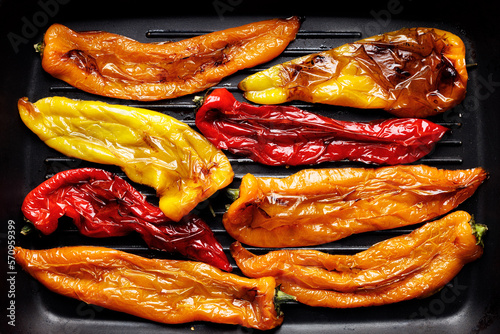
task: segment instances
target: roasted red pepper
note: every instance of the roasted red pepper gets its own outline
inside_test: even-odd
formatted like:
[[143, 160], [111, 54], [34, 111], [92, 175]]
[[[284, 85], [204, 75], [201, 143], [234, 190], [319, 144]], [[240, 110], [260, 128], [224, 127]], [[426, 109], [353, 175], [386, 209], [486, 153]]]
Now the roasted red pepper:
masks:
[[248, 156], [254, 161], [269, 165], [301, 165], [346, 159], [370, 163], [394, 165], [414, 162], [427, 154], [433, 149], [434, 145], [446, 132], [447, 128], [422, 119], [391, 119], [372, 122], [356, 122], [340, 121], [325, 117], [290, 106], [255, 106], [237, 101], [227, 89], [215, 89], [205, 100], [196, 115], [196, 125], [206, 138], [219, 148], [228, 150], [232, 153]]
[[143, 196], [131, 185], [121, 178], [104, 170], [92, 168], [83, 168], [60, 172], [37, 187], [26, 196], [22, 206], [23, 213], [41, 232], [47, 235], [55, 231], [58, 225], [58, 219], [64, 215], [73, 219], [74, 223], [82, 234], [86, 236], [99, 238], [126, 235], [133, 231], [138, 232], [150, 248], [171, 252], [178, 252], [192, 259], [205, 262], [227, 271], [232, 269], [222, 248], [210, 229], [201, 219], [193, 215], [188, 215], [180, 222], [171, 222], [158, 207], [147, 202]]

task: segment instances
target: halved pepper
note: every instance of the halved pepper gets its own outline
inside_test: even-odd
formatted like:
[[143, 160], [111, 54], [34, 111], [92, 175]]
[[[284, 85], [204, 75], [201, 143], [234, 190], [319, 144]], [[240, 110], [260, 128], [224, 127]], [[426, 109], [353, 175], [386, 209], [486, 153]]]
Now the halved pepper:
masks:
[[170, 324], [176, 324], [197, 321], [205, 321], [228, 324], [236, 324], [263, 330], [268, 330], [280, 325], [284, 319], [276, 308], [275, 297], [275, 279], [271, 277], [251, 279], [224, 272], [207, 264], [197, 262], [151, 259], [112, 249], [100, 247], [76, 246], [42, 250], [32, 250], [15, 247], [15, 260], [31, 275], [52, 291], [91, 304], [126, 313], [154, 321]]
[[233, 202], [223, 217], [223, 224], [230, 235], [242, 243], [260, 247], [295, 247], [321, 244], [337, 240], [357, 233], [394, 228], [423, 222], [447, 213], [471, 196], [488, 175], [482, 168], [463, 170], [445, 170], [423, 165], [400, 165], [373, 169], [355, 168], [323, 169], [313, 169], [303, 170], [286, 178], [256, 177], [250, 174], [244, 176], [240, 185], [239, 198]]
[[231, 248], [232, 254], [243, 273], [251, 278], [274, 276], [284, 292], [296, 297], [299, 302], [312, 306], [339, 308], [348, 308], [381, 305], [429, 296], [442, 288], [457, 275], [464, 265], [479, 258], [482, 254], [481, 238], [487, 230], [486, 226], [474, 223], [471, 216], [467, 212], [459, 211], [450, 214], [439, 220], [428, 223], [409, 234], [396, 237], [377, 243], [365, 251], [352, 255], [336, 255], [314, 250], [276, 250], [263, 255], [255, 255], [246, 250], [238, 243], [234, 243]]
[[55, 24], [48, 28], [41, 46], [42, 66], [51, 75], [87, 92], [100, 95], [117, 98], [148, 101], [172, 98], [201, 91], [216, 84], [225, 77], [239, 70], [252, 67], [271, 60], [280, 54], [294, 38], [300, 26], [300, 20], [297, 16], [286, 19], [275, 19], [252, 23], [176, 42], [164, 43], [141, 43], [120, 35], [100, 31], [76, 32], [60, 24]]
[[32, 103], [25, 98], [19, 100], [18, 107], [23, 122], [49, 146], [69, 156], [93, 162], [120, 166], [131, 180], [155, 188], [160, 199], [159, 207], [169, 219], [178, 221], [188, 213], [199, 203], [230, 183], [234, 174], [226, 156], [202, 136], [187, 125], [169, 116], [149, 110], [118, 105], [113, 105], [95, 101], [79, 101], [61, 97], [48, 97]]
[[71, 217], [82, 235], [98, 238], [124, 236], [134, 231], [140, 234], [150, 248], [171, 252], [177, 252], [194, 260], [202, 261], [230, 272], [232, 268], [220, 244], [215, 238], [211, 230], [203, 220], [192, 214], [186, 216], [179, 222], [171, 222], [158, 207], [147, 202], [143, 195], [127, 182], [118, 176], [101, 169], [91, 168], [81, 168], [61, 172], [56, 174], [31, 191], [25, 198], [22, 207], [23, 214], [38, 230], [47, 235], [55, 231], [58, 225], [58, 219], [63, 216]]
[[331, 50], [298, 58], [272, 67], [252, 75], [240, 82], [239, 87], [246, 92], [244, 96], [252, 102], [267, 104], [282, 103], [293, 100], [298, 100], [367, 109], [380, 108], [398, 116], [411, 117], [425, 117], [446, 111], [461, 102], [465, 96], [468, 77], [465, 60], [465, 45], [459, 37], [449, 32], [433, 28], [407, 28], [367, 38], [340, 46]]

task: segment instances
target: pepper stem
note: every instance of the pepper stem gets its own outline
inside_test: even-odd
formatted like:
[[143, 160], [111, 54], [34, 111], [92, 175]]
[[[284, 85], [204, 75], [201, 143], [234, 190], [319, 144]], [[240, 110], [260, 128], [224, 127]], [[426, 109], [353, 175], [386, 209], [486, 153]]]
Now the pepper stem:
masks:
[[43, 57], [43, 53], [45, 45], [43, 41], [41, 42], [40, 42], [36, 44], [34, 44], [34, 48], [36, 52], [41, 54]]
[[487, 225], [476, 223], [473, 217], [469, 222], [473, 231], [473, 235], [475, 236], [476, 240], [476, 245], [480, 245], [480, 246], [484, 247], [484, 242], [483, 238], [488, 229]]
[[28, 220], [28, 224], [24, 225], [21, 230], [20, 233], [25, 236], [33, 232], [35, 228], [33, 224], [29, 221]]
[[198, 95], [193, 98], [193, 102], [194, 102], [196, 107], [194, 108], [196, 109], [200, 108], [204, 101], [204, 96], [200, 96]]
[[233, 188], [228, 188], [227, 190], [226, 188], [227, 195], [232, 201], [236, 201], [239, 197], [239, 193], [240, 193], [239, 189]]
[[283, 312], [281, 310], [281, 305], [285, 303], [295, 302], [297, 301], [295, 296], [290, 295], [280, 290], [280, 286], [275, 287], [275, 295], [274, 299], [275, 309], [278, 315], [278, 316], [282, 316]]

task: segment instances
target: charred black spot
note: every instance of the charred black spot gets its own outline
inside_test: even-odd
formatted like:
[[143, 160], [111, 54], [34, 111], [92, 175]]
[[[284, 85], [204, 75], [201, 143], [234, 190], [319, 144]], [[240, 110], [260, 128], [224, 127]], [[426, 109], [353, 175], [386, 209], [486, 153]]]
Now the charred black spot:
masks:
[[300, 74], [302, 70], [302, 66], [301, 66], [298, 64], [294, 64], [287, 68], [289, 75], [291, 79], [292, 80]]
[[443, 57], [442, 56], [440, 64], [436, 68], [439, 72], [439, 80], [441, 88], [444, 86], [448, 86], [453, 84], [457, 79], [459, 77], [458, 73], [452, 63], [447, 58]]
[[388, 43], [378, 42], [380, 43], [375, 42], [373, 43], [362, 44], [367, 52], [373, 54], [384, 54], [395, 48], [395, 45]]
[[411, 73], [402, 69], [403, 68], [397, 67], [396, 66], [395, 70], [398, 74], [403, 76], [407, 77], [411, 76]]
[[451, 66], [447, 66], [442, 72], [442, 78], [445, 80], [454, 80], [458, 75], [458, 74], [455, 68]]
[[325, 61], [325, 57], [321, 55], [318, 55], [314, 56], [311, 60], [311, 64], [315, 64], [322, 63]]

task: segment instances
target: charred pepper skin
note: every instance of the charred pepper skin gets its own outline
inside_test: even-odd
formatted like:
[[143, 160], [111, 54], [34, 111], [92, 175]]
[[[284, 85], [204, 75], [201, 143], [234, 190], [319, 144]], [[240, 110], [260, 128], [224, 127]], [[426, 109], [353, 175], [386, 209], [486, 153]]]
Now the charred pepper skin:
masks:
[[420, 27], [418, 28], [406, 28], [343, 45], [328, 51], [310, 55], [277, 65], [252, 75], [240, 82], [239, 87], [245, 92], [244, 96], [252, 102], [264, 104], [276, 104], [294, 100], [368, 109], [383, 109], [397, 116], [404, 117], [425, 117], [441, 113], [455, 106], [465, 98], [468, 77], [465, 60], [465, 45], [459, 37], [449, 32], [437, 29]]
[[114, 98], [148, 101], [174, 98], [204, 90], [216, 84], [225, 77], [243, 69], [253, 67], [277, 57], [295, 37], [301, 22], [297, 16], [286, 19], [276, 19], [252, 23], [240, 27], [232, 28], [176, 42], [164, 43], [141, 43], [123, 36], [101, 31], [76, 32], [60, 24], [54, 24], [46, 31], [42, 48], [42, 67], [51, 75], [87, 92]]
[[[251, 253], [242, 247], [240, 243], [234, 243], [231, 248], [232, 254], [243, 273], [250, 277], [274, 276], [284, 292], [296, 297], [299, 302], [312, 306], [336, 308], [349, 308], [382, 305], [417, 298], [426, 297], [440, 290], [457, 275], [464, 265], [481, 257], [483, 250], [480, 240], [482, 236], [475, 233], [471, 217], [466, 211], [456, 211], [439, 220], [430, 222], [408, 234], [386, 240], [374, 245], [367, 250], [353, 255], [333, 255], [314, 250], [279, 250], [258, 256]], [[483, 224], [482, 229], [484, 234], [485, 228]]]
[[223, 272], [212, 266], [200, 262], [151, 259], [103, 247], [77, 246], [40, 250], [30, 250], [17, 247], [15, 251], [15, 259], [22, 268], [52, 291], [91, 304], [158, 322], [169, 324], [177, 324], [200, 321], [239, 325], [264, 330], [275, 328], [282, 323], [283, 318], [275, 309], [275, 278], [250, 279]]
[[290, 106], [255, 106], [237, 101], [231, 93], [225, 89], [215, 89], [205, 100], [196, 115], [196, 125], [203, 135], [217, 147], [238, 154], [250, 157], [254, 161], [268, 165], [279, 166], [315, 164], [327, 161], [337, 161], [345, 159], [367, 163], [389, 165], [411, 163], [428, 154], [448, 129], [444, 127], [426, 120], [413, 118], [403, 119], [392, 119], [369, 122], [354, 122], [340, 121], [325, 117]]
[[188, 215], [179, 222], [173, 222], [167, 218], [159, 208], [147, 202], [143, 195], [122, 178], [101, 169], [91, 168], [81, 168], [58, 173], [38, 186], [27, 195], [22, 206], [22, 211], [25, 217], [34, 224], [36, 228], [46, 235], [53, 233], [58, 225], [58, 219], [63, 216], [71, 217], [82, 235], [98, 238], [124, 236], [134, 231], [140, 234], [150, 248], [171, 252], [177, 252], [192, 259], [208, 263], [223, 270], [231, 272], [232, 268], [220, 244], [215, 238], [212, 232], [205, 222], [195, 215]]
[[155, 188], [160, 199], [159, 207], [168, 218], [177, 221], [186, 215], [200, 202], [208, 198], [218, 190], [228, 185], [232, 180], [234, 174], [229, 161], [225, 155], [202, 136], [184, 123], [166, 115], [149, 110], [93, 101], [79, 101], [61, 97], [48, 97], [32, 103], [25, 98], [19, 100], [18, 105], [19, 113], [25, 125], [50, 147], [68, 156], [93, 162], [120, 166], [131, 180]]
[[463, 170], [445, 170], [423, 165], [401, 165], [368, 169], [362, 168], [306, 169], [285, 178], [258, 178], [250, 174], [244, 176], [240, 185], [239, 198], [233, 202], [223, 217], [223, 224], [230, 235], [237, 240], [248, 245], [260, 247], [297, 247], [323, 244], [344, 238], [353, 234], [400, 227], [424, 222], [449, 212], [472, 195], [488, 175], [484, 169], [478, 168]]

